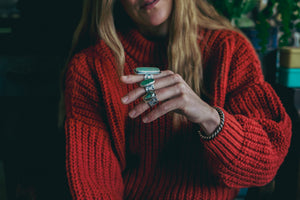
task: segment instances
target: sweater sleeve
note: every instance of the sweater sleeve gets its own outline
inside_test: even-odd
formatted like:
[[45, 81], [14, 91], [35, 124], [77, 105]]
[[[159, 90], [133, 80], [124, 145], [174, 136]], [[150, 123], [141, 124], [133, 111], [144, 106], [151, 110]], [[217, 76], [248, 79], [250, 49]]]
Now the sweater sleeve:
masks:
[[218, 87], [224, 87], [218, 95], [223, 98], [222, 102], [218, 105], [223, 111], [225, 115], [225, 123], [221, 132], [213, 139], [209, 141], [203, 141], [208, 161], [213, 171], [222, 183], [230, 187], [238, 188], [265, 185], [274, 178], [288, 151], [291, 137], [291, 121], [277, 95], [271, 86], [264, 80], [259, 60], [251, 44], [242, 36], [238, 34], [236, 38], [230, 41], [224, 42], [224, 49], [222, 53], [223, 59], [219, 65], [224, 76], [223, 83]]
[[112, 143], [106, 123], [105, 112], [98, 85], [95, 76], [87, 62], [88, 57], [83, 54], [79, 54], [74, 56], [68, 67], [65, 79], [65, 94], [66, 116], [65, 126], [66, 140], [66, 164], [68, 181], [71, 192], [74, 199], [122, 199], [124, 187], [121, 172], [121, 167], [112, 147]]

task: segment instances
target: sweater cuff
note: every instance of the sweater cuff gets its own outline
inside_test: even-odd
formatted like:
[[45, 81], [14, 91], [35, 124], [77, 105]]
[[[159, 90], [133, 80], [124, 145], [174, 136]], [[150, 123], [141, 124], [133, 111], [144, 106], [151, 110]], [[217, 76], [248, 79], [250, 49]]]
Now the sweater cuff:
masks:
[[238, 158], [239, 155], [243, 146], [244, 141], [245, 137], [245, 134], [240, 124], [235, 118], [235, 117], [227, 112], [223, 109], [221, 110], [223, 111], [225, 118], [224, 125], [222, 130], [216, 137], [211, 140], [205, 140], [201, 139], [204, 146], [206, 150], [208, 158], [213, 162], [215, 166], [220, 164], [229, 163]]

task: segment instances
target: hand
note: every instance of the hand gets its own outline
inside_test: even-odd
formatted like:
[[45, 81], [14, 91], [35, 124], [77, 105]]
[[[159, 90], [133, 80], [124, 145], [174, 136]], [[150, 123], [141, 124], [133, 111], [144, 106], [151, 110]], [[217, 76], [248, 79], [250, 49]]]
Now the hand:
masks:
[[[157, 75], [154, 75], [155, 83], [154, 82], [155, 91], [158, 101], [162, 102], [162, 103], [142, 118], [144, 123], [148, 123], [153, 121], [169, 112], [173, 111], [183, 115], [190, 121], [198, 124], [203, 128], [207, 135], [213, 132], [218, 126], [220, 122], [220, 118], [218, 112], [214, 108], [210, 106], [200, 98], [178, 74], [174, 74], [172, 71], [166, 70]], [[139, 87], [130, 92], [121, 99], [123, 104], [128, 104], [134, 101], [139, 98], [145, 94], [145, 88]], [[128, 113], [131, 118], [136, 118], [150, 108], [149, 104], [142, 102], [137, 105]], [[128, 75], [121, 77], [121, 81], [126, 84], [132, 84], [140, 82], [144, 79], [144, 75]]]

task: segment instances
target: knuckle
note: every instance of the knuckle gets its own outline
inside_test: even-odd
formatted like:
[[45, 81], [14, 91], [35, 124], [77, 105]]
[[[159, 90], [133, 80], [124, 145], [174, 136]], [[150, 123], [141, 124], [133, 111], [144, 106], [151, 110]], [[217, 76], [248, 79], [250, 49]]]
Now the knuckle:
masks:
[[166, 70], [166, 74], [169, 75], [175, 74], [174, 73], [174, 72], [170, 70]]
[[138, 92], [135, 88], [135, 90], [133, 90], [128, 94], [130, 95], [128, 95], [130, 100], [133, 101], [137, 98], [138, 94]]
[[165, 113], [168, 109], [168, 106], [166, 104], [162, 104], [160, 107], [161, 112]]
[[141, 113], [142, 111], [141, 106], [137, 106], [135, 109], [136, 114], [137, 113]]
[[182, 81], [182, 77], [178, 74], [173, 74], [172, 77], [175, 82], [179, 82]]
[[130, 74], [129, 76], [128, 74], [128, 79], [129, 81], [133, 81], [134, 77], [134, 76]]
[[136, 107], [136, 112], [139, 113], [143, 113], [145, 109], [143, 108], [148, 105], [138, 104]]
[[180, 82], [176, 84], [176, 88], [177, 88], [179, 94], [184, 94], [185, 90], [185, 85], [181, 82]]
[[138, 92], [136, 89], [132, 91], [132, 97], [135, 98], [137, 96]]
[[180, 98], [181, 102], [186, 103], [189, 101], [188, 94], [187, 96], [184, 92], [183, 94], [181, 94]]
[[136, 92], [135, 96], [136, 94], [136, 98], [137, 98], [144, 94], [145, 93], [145, 89], [140, 87], [138, 88], [137, 88]]

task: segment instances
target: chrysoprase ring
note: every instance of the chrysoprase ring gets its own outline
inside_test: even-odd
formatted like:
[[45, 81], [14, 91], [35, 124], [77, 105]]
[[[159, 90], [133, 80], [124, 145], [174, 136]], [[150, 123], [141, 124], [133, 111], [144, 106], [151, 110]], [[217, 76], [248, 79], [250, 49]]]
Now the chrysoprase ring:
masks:
[[150, 74], [159, 74], [161, 73], [159, 68], [155, 67], [138, 67], [134, 69], [135, 74], [139, 74], [143, 75]]
[[150, 91], [152, 92], [145, 93], [147, 94], [143, 96], [143, 98], [144, 102], [148, 104], [151, 108], [152, 107], [158, 103], [158, 101], [155, 91]]
[[144, 80], [140, 83], [141, 88], [142, 87], [146, 87], [154, 84], [155, 82], [155, 80], [153, 79], [146, 79]]

